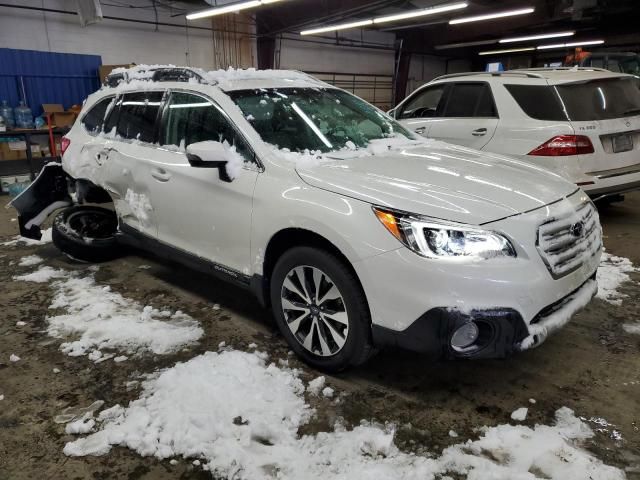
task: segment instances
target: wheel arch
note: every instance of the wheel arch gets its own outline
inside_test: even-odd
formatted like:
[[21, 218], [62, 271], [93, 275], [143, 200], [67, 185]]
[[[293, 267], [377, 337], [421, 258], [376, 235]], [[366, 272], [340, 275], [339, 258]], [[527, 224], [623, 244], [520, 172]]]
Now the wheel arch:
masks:
[[339, 247], [325, 237], [318, 233], [304, 228], [290, 227], [281, 230], [275, 233], [268, 242], [263, 259], [263, 270], [262, 277], [257, 281], [253, 280], [253, 289], [261, 303], [265, 306], [270, 306], [270, 298], [271, 276], [274, 268], [278, 260], [285, 252], [294, 247], [299, 246], [309, 246], [318, 248], [329, 252], [337, 257], [351, 272], [358, 283], [359, 288], [364, 292], [366, 297], [362, 283], [357, 273], [350, 260]]

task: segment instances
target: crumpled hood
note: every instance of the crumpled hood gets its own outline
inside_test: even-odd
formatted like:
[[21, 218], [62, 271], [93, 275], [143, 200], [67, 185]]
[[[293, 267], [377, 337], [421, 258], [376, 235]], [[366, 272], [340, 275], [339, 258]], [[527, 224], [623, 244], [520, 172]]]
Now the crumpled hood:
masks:
[[304, 162], [297, 164], [296, 169], [301, 178], [310, 185], [377, 205], [452, 221], [471, 224], [486, 223], [541, 207], [572, 193], [577, 187], [557, 175], [538, 167], [503, 156], [434, 141], [419, 145], [411, 144], [372, 155], [360, 155], [341, 152], [325, 154], [324, 160], [315, 165]]

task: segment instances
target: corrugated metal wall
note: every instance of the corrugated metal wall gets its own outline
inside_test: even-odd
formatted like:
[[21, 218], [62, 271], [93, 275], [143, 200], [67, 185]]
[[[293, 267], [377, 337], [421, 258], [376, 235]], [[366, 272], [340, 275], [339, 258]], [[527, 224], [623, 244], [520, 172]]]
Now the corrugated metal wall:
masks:
[[42, 52], [30, 50], [4, 49], [0, 48], [0, 100], [7, 100], [13, 108], [24, 96], [35, 117], [43, 112], [41, 107], [42, 103], [58, 103], [67, 108], [74, 104], [81, 104], [88, 95], [98, 89], [100, 85], [98, 78], [98, 68], [102, 63], [101, 57], [96, 55], [88, 55]]

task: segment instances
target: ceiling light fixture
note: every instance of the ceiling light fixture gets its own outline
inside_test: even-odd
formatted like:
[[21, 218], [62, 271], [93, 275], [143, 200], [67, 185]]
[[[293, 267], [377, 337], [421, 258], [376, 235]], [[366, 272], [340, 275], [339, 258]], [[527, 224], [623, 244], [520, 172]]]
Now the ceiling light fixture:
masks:
[[591, 45], [598, 45], [606, 43], [604, 40], [593, 40], [591, 41], [587, 41], [567, 43], [561, 44], [544, 45], [536, 47], [538, 50], [549, 49], [555, 49], [573, 47], [577, 47]]
[[229, 13], [234, 13], [239, 11], [277, 2], [282, 0], [252, 0], [220, 7], [216, 7], [192, 13], [186, 15], [186, 20], [194, 20]]
[[488, 14], [455, 19], [452, 20], [448, 23], [452, 25], [489, 20], [521, 15], [530, 14], [534, 12], [536, 8], [524, 8]]
[[363, 26], [372, 25], [374, 21], [370, 19], [368, 20], [356, 21], [348, 23], [340, 24], [313, 29], [300, 32], [301, 35], [310, 35], [329, 32], [360, 27]]
[[347, 23], [325, 26], [307, 30], [300, 32], [301, 35], [310, 35], [365, 26], [408, 19], [441, 13], [465, 8], [469, 5], [466, 1], [452, 4], [401, 13]]
[[545, 34], [536, 35], [519, 37], [507, 38], [499, 40], [499, 43], [511, 43], [516, 42], [536, 40], [552, 38], [573, 36], [575, 33], [575, 31], [564, 31], [566, 32], [561, 32]]
[[509, 49], [499, 50], [489, 51], [479, 52], [478, 56], [479, 55], [483, 56], [490, 55], [499, 55], [501, 54], [512, 53], [530, 51], [534, 51], [536, 47], [528, 47], [524, 48], [519, 48]]

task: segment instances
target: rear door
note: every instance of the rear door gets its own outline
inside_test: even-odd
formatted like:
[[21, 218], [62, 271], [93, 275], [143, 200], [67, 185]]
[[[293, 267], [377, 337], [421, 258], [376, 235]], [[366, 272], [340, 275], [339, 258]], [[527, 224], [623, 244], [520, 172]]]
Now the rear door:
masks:
[[596, 173], [625, 168], [640, 164], [640, 80], [631, 76], [584, 81], [579, 83], [561, 84], [556, 86], [559, 95], [566, 109], [568, 116], [576, 134], [588, 136], [594, 148], [594, 153], [580, 155], [581, 169], [586, 173]]
[[442, 117], [433, 122], [429, 131], [429, 137], [480, 150], [490, 141], [496, 130], [498, 123], [498, 114], [490, 85], [486, 82], [454, 82], [447, 91], [446, 100], [442, 113]]
[[113, 198], [116, 211], [122, 222], [147, 235], [155, 238], [157, 234], [157, 220], [156, 209], [151, 200], [149, 185], [150, 172], [155, 162], [155, 144], [157, 136], [157, 121], [161, 108], [164, 91], [145, 91], [139, 92], [125, 93], [118, 98], [114, 112], [109, 117], [105, 125], [106, 136], [108, 140], [104, 145], [100, 160], [104, 171], [101, 183]]
[[442, 83], [429, 86], [421, 89], [415, 92], [404, 102], [399, 107], [395, 114], [395, 118], [408, 129], [428, 138], [431, 125], [441, 117], [446, 97], [447, 84]]

